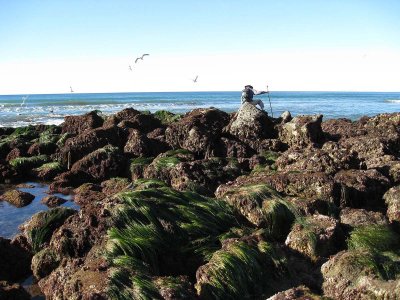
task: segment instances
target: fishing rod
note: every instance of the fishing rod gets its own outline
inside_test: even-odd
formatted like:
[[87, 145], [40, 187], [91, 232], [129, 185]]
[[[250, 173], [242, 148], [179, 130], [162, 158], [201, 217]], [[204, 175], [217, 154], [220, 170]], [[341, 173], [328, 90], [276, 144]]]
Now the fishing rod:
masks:
[[270, 98], [270, 94], [268, 88], [268, 84], [267, 87], [267, 91], [270, 107], [271, 113], [271, 117], [273, 117], [272, 107]]

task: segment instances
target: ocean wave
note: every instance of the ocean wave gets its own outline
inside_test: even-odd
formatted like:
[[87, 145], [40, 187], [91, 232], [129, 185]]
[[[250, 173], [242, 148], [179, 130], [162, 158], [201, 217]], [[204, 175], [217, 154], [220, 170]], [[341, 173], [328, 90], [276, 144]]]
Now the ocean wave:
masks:
[[392, 103], [400, 103], [400, 99], [386, 99], [385, 102]]

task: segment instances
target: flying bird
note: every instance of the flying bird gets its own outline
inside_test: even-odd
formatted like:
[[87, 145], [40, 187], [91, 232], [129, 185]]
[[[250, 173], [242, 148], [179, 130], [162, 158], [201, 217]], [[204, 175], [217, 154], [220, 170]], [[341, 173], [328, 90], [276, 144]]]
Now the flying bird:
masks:
[[135, 62], [136, 64], [139, 59], [143, 60], [144, 56], [148, 56], [150, 54], [142, 54], [142, 56], [141, 57], [137, 57], [135, 60]]
[[132, 68], [130, 64], [129, 66], [129, 70], [132, 71]]
[[74, 92], [71, 86], [70, 87], [70, 92], [73, 93]]
[[195, 83], [196, 83], [198, 78], [198, 74], [194, 79], [191, 80]]

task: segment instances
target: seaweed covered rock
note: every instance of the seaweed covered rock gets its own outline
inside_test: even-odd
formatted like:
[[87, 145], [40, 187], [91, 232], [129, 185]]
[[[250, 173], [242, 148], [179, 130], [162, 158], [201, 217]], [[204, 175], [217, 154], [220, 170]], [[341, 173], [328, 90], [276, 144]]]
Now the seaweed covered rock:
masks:
[[[224, 241], [222, 248], [214, 253], [208, 263], [200, 267], [196, 273], [196, 289], [200, 299], [247, 299], [245, 298], [260, 299], [265, 298], [272, 295], [278, 291], [286, 289], [291, 285], [288, 274], [288, 270], [284, 263], [284, 259], [282, 253], [271, 244], [265, 241], [259, 241], [252, 239], [229, 239]], [[286, 276], [286, 281], [282, 279]]]
[[384, 205], [382, 198], [383, 194], [390, 188], [390, 180], [374, 169], [368, 170], [355, 170], [342, 170], [335, 174], [334, 180], [340, 185], [341, 189], [340, 206], [343, 207], [363, 208], [378, 209], [382, 209]]
[[213, 108], [207, 109], [196, 109], [186, 114], [178, 121], [169, 125], [165, 132], [166, 140], [174, 149], [182, 148], [202, 155], [209, 155], [214, 148], [216, 143], [221, 135], [223, 127], [227, 125], [229, 121], [229, 115], [223, 111]]
[[0, 200], [6, 201], [13, 205], [17, 207], [23, 207], [30, 204], [33, 200], [35, 196], [29, 193], [20, 191], [18, 190], [9, 190], [4, 193], [4, 194], [0, 196]]
[[47, 247], [46, 247], [35, 254], [32, 259], [31, 266], [31, 267], [33, 274], [37, 280], [39, 280], [47, 276], [56, 268], [57, 268], [61, 260], [61, 258], [58, 253], [55, 252]]
[[324, 141], [324, 135], [321, 127], [322, 119], [323, 115], [315, 115], [313, 116], [297, 116], [290, 121], [284, 124], [279, 127], [279, 137], [283, 142], [287, 143], [290, 147], [301, 148], [305, 148], [308, 146], [312, 146], [320, 144]]
[[276, 133], [273, 122], [268, 118], [268, 114], [263, 111], [261, 111], [251, 104], [246, 102], [247, 103], [242, 104], [239, 110], [233, 117], [228, 125], [224, 130], [226, 132], [248, 145], [255, 150], [259, 149], [262, 140], [276, 137]]
[[74, 137], [67, 139], [57, 155], [58, 160], [62, 162], [65, 165], [70, 165], [70, 166], [80, 159], [92, 152], [107, 145], [119, 146], [123, 145], [126, 138], [126, 134], [123, 130], [118, 127], [114, 127], [104, 128], [98, 128], [84, 131], [84, 132]]
[[168, 184], [170, 184], [172, 176], [171, 173], [172, 169], [177, 165], [182, 162], [195, 161], [195, 156], [190, 151], [183, 149], [178, 149], [176, 150], [171, 150], [166, 152], [159, 155], [145, 168], [143, 173], [143, 177], [149, 179], [153, 178], [165, 181]]
[[182, 162], [176, 165], [170, 172], [171, 178], [171, 186], [176, 189], [182, 191], [187, 190], [191, 190], [207, 196], [212, 196], [219, 185], [226, 182], [234, 179], [243, 173], [239, 163], [234, 159], [227, 159], [214, 157], [203, 160], [198, 160], [191, 162]]
[[89, 204], [92, 202], [94, 202], [103, 200], [106, 196], [102, 191], [102, 187], [98, 184], [86, 183], [73, 190], [73, 198], [76, 203], [82, 206]]
[[276, 238], [281, 239], [285, 239], [290, 230], [291, 225], [295, 218], [295, 209], [275, 190], [265, 184], [258, 183], [239, 186], [225, 191], [226, 192], [219, 191], [217, 196], [236, 208], [246, 219], [256, 226], [267, 228], [270, 234]]
[[32, 169], [39, 167], [46, 163], [50, 162], [50, 158], [46, 155], [37, 155], [39, 156], [25, 157], [18, 157], [9, 161], [9, 163], [12, 167], [18, 174], [23, 176], [25, 175], [29, 175], [32, 171]]
[[51, 180], [65, 171], [65, 167], [59, 162], [55, 161], [56, 162], [49, 162], [42, 165], [37, 168], [32, 169], [32, 171], [33, 175], [40, 179], [45, 180]]
[[398, 266], [400, 261], [398, 256], [368, 252], [364, 249], [339, 252], [323, 265], [321, 269], [324, 279], [322, 288], [325, 296], [335, 299], [396, 299], [400, 297], [400, 279], [397, 280], [400, 269]]
[[78, 135], [85, 131], [97, 128], [103, 126], [103, 118], [98, 115], [97, 111], [93, 111], [86, 114], [78, 116], [66, 116], [63, 123], [61, 125], [62, 130], [62, 134], [66, 133], [70, 133]]
[[322, 258], [329, 257], [329, 255], [334, 254], [344, 246], [344, 236], [338, 221], [331, 217], [322, 215], [314, 215], [309, 217], [297, 219], [285, 242], [288, 247], [310, 258], [311, 260], [316, 261]]
[[340, 211], [340, 220], [341, 224], [345, 225], [350, 229], [361, 226], [372, 225], [385, 225], [389, 223], [386, 218], [383, 214], [379, 212], [370, 211], [363, 209], [349, 208], [345, 208]]
[[127, 108], [113, 115], [106, 120], [103, 127], [108, 127], [117, 126], [126, 129], [126, 128], [137, 129], [141, 134], [145, 134], [153, 130], [162, 126], [160, 120], [151, 114], [146, 113], [138, 111], [132, 108]]
[[16, 243], [8, 239], [0, 237], [0, 281], [9, 281], [16, 282], [25, 279], [30, 273], [30, 262], [32, 257], [31, 253]]
[[72, 165], [71, 172], [75, 174], [85, 174], [94, 181], [102, 181], [109, 178], [118, 176], [125, 171], [125, 165], [126, 161], [124, 156], [119, 148], [108, 145], [103, 148], [98, 149], [84, 157]]
[[216, 192], [216, 196], [219, 197], [228, 190], [240, 186], [252, 184], [265, 184], [286, 196], [300, 197], [307, 199], [318, 199], [332, 203], [336, 202], [339, 196], [338, 191], [339, 193], [338, 187], [330, 176], [322, 172], [277, 172], [269, 170], [256, 172], [246, 176], [240, 176], [235, 181], [219, 186]]

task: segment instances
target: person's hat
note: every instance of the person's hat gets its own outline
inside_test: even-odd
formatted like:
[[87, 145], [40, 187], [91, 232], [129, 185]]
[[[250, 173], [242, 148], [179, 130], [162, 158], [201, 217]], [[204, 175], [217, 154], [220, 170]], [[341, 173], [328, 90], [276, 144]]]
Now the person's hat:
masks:
[[246, 85], [245, 88], [249, 88], [253, 89], [253, 86], [249, 85]]

